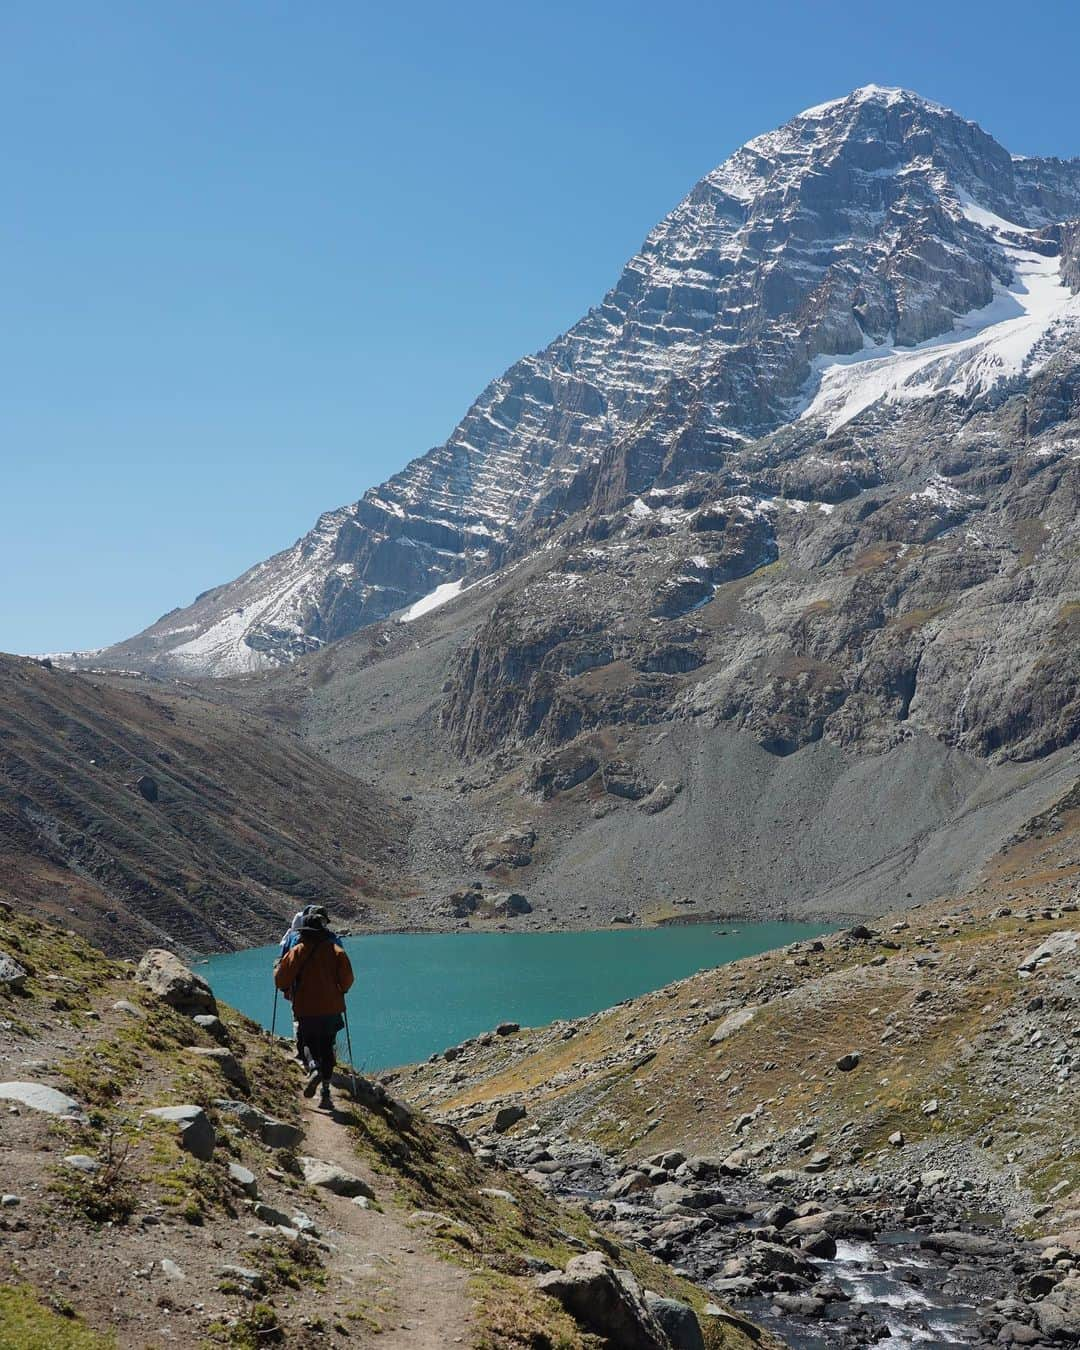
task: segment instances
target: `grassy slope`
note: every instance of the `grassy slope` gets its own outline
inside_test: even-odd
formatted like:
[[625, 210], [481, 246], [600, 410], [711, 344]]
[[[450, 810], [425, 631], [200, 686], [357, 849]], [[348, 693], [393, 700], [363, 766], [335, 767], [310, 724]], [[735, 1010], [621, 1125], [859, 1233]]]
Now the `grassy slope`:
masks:
[[[175, 1319], [181, 1344], [286, 1345], [366, 1344], [379, 1310], [365, 1306], [335, 1260], [293, 1242], [250, 1242], [244, 1198], [228, 1180], [225, 1164], [238, 1160], [259, 1176], [265, 1200], [280, 1206], [318, 1204], [299, 1179], [293, 1153], [269, 1150], [246, 1134], [230, 1130], [212, 1103], [223, 1095], [241, 1097], [279, 1118], [298, 1120], [295, 1072], [283, 1051], [244, 1017], [222, 1008], [231, 1048], [248, 1077], [247, 1088], [231, 1087], [190, 1049], [217, 1044], [187, 1018], [159, 1006], [125, 966], [42, 921], [0, 911], [0, 944], [31, 971], [22, 992], [0, 992], [0, 1050], [11, 1065], [40, 1064], [26, 1076], [53, 1083], [77, 1097], [88, 1108], [86, 1125], [55, 1121], [24, 1109], [4, 1138], [9, 1150], [5, 1185], [33, 1199], [9, 1212], [29, 1222], [20, 1232], [0, 1223], [0, 1255], [11, 1282], [0, 1289], [0, 1344], [15, 1350], [102, 1350], [112, 1344], [116, 1302], [125, 1311], [114, 1332], [119, 1346], [141, 1345], [147, 1321], [160, 1316], [150, 1281], [131, 1281], [132, 1265], [155, 1264], [154, 1240], [176, 1253], [189, 1274], [181, 1303], [204, 1307], [199, 1328]], [[338, 1111], [354, 1145], [358, 1168], [378, 1177], [380, 1198], [402, 1225], [415, 1227], [415, 1244], [431, 1244], [468, 1270], [475, 1309], [475, 1346], [482, 1350], [596, 1350], [597, 1344], [533, 1286], [526, 1255], [563, 1263], [577, 1251], [603, 1246], [618, 1264], [632, 1266], [646, 1285], [703, 1306], [704, 1295], [665, 1268], [610, 1241], [580, 1214], [555, 1204], [518, 1177], [478, 1164], [452, 1132], [419, 1116], [403, 1121], [379, 1104]], [[145, 1121], [144, 1108], [170, 1102], [195, 1102], [205, 1107], [219, 1129], [215, 1157], [203, 1163], [180, 1151], [171, 1130]], [[268, 1290], [256, 1305], [215, 1272], [228, 1260], [260, 1270]], [[713, 1325], [709, 1350], [738, 1350], [752, 1343], [735, 1328]], [[68, 1152], [88, 1153], [103, 1164], [90, 1179], [58, 1165]], [[482, 1193], [486, 1187], [509, 1191], [518, 1203]], [[113, 1009], [117, 999], [129, 1000], [137, 1014]], [[78, 1274], [91, 1250], [94, 1266]], [[199, 1268], [199, 1251], [212, 1261]]]

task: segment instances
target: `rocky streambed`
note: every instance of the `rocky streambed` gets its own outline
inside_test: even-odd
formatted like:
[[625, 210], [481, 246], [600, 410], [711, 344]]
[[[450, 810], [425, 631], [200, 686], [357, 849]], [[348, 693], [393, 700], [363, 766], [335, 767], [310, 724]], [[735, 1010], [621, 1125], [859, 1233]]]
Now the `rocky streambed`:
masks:
[[1048, 1240], [1026, 1241], [1002, 1228], [989, 1207], [994, 1202], [943, 1171], [928, 1171], [901, 1182], [875, 1183], [872, 1176], [823, 1186], [818, 1179], [786, 1173], [756, 1175], [742, 1158], [689, 1157], [673, 1150], [627, 1166], [589, 1145], [491, 1133], [477, 1138], [478, 1156], [517, 1168], [546, 1191], [579, 1204], [606, 1227], [715, 1291], [718, 1300], [774, 1331], [796, 1350], [851, 1350], [866, 1346], [1052, 1346], [1080, 1344], [1080, 1262], [1076, 1249]]

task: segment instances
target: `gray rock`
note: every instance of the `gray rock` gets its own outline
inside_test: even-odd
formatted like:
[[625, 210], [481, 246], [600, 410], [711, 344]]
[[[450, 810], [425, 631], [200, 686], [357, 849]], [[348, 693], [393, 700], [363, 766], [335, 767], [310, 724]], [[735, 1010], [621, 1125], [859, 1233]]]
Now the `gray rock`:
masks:
[[607, 1258], [601, 1252], [594, 1251], [572, 1258], [565, 1271], [551, 1271], [535, 1277], [536, 1288], [556, 1299], [579, 1324], [621, 1350], [670, 1350], [670, 1344], [664, 1332], [649, 1310], [617, 1276]]
[[350, 1198], [362, 1196], [370, 1200], [375, 1199], [375, 1193], [368, 1183], [334, 1163], [303, 1155], [299, 1160], [300, 1167], [305, 1180], [309, 1185], [325, 1189], [335, 1194]]
[[303, 1139], [303, 1128], [279, 1120], [246, 1103], [229, 1099], [215, 1099], [214, 1106], [219, 1114], [233, 1119], [247, 1132], [257, 1137], [269, 1148], [294, 1149]]
[[143, 1114], [176, 1126], [181, 1148], [203, 1161], [208, 1161], [212, 1158], [216, 1139], [214, 1128], [204, 1110], [194, 1103], [148, 1109]]
[[861, 1061], [861, 1056], [859, 1052], [852, 1051], [845, 1054], [836, 1061], [836, 1068], [842, 1072], [849, 1072], [857, 1067]]
[[228, 1165], [228, 1174], [231, 1181], [238, 1186], [251, 1198], [258, 1198], [258, 1183], [254, 1173], [239, 1163], [231, 1162]]
[[533, 907], [525, 895], [516, 892], [495, 893], [491, 898], [492, 913], [497, 916], [508, 917], [515, 917], [532, 913]]
[[211, 1014], [196, 1014], [192, 1020], [210, 1035], [220, 1042], [225, 1042], [229, 1040], [227, 1028], [218, 1016]]
[[219, 1267], [219, 1273], [226, 1280], [240, 1283], [249, 1287], [253, 1292], [260, 1293], [265, 1292], [267, 1286], [265, 1278], [259, 1271], [252, 1268], [231, 1264], [225, 1264]]
[[662, 1297], [647, 1289], [644, 1296], [646, 1305], [666, 1336], [673, 1350], [705, 1350], [705, 1341], [696, 1313], [688, 1304], [675, 1299]]
[[496, 1113], [493, 1123], [493, 1128], [496, 1133], [503, 1133], [510, 1129], [516, 1123], [525, 1118], [527, 1113], [525, 1107], [519, 1104], [514, 1104], [500, 1108]]
[[273, 1228], [294, 1228], [292, 1217], [274, 1207], [262, 1202], [258, 1202], [253, 1207], [253, 1212], [256, 1218], [260, 1219], [263, 1223]]
[[1072, 931], [1060, 931], [1050, 935], [1030, 953], [1018, 967], [1019, 973], [1026, 976], [1031, 974], [1041, 966], [1061, 956], [1070, 955], [1075, 952], [1080, 941], [1080, 932]]
[[665, 810], [673, 804], [677, 795], [674, 788], [669, 784], [661, 782], [644, 798], [638, 802], [638, 809], [648, 815], [655, 815]]
[[129, 1000], [121, 999], [116, 1001], [111, 1005], [113, 1011], [122, 1013], [130, 1017], [138, 1019], [145, 1018], [145, 1012]]
[[187, 1276], [178, 1264], [170, 1258], [163, 1258], [160, 1263], [162, 1271], [168, 1279], [177, 1282], [181, 1282], [186, 1280]]
[[216, 1000], [206, 981], [194, 973], [172, 953], [162, 949], [151, 949], [145, 953], [138, 965], [135, 978], [167, 1005], [189, 1014], [200, 1013], [217, 1014]]
[[13, 990], [18, 990], [22, 989], [28, 976], [26, 969], [7, 952], [0, 950], [0, 985]]
[[1034, 1305], [1036, 1324], [1048, 1338], [1067, 1343], [1080, 1343], [1080, 1276], [1071, 1275], [1056, 1286], [1052, 1292]]
[[804, 1236], [799, 1243], [800, 1250], [810, 1257], [833, 1260], [837, 1253], [837, 1244], [835, 1238], [826, 1232], [820, 1231]]
[[956, 1231], [930, 1233], [920, 1239], [920, 1247], [936, 1252], [975, 1257], [987, 1257], [1007, 1254], [1008, 1247], [1003, 1243], [985, 1235]]
[[811, 1317], [822, 1317], [826, 1310], [826, 1303], [824, 1299], [811, 1295], [804, 1295], [780, 1293], [772, 1295], [772, 1303], [778, 1312], [796, 1316]]
[[63, 1160], [65, 1166], [85, 1174], [93, 1174], [100, 1171], [101, 1165], [98, 1159], [86, 1154], [73, 1154], [66, 1156]]
[[55, 1116], [84, 1120], [85, 1114], [77, 1101], [56, 1089], [40, 1083], [18, 1081], [0, 1082], [0, 1100], [14, 1101], [33, 1110]]
[[203, 1047], [187, 1047], [188, 1054], [214, 1064], [228, 1082], [241, 1087], [247, 1087], [247, 1078], [243, 1069], [232, 1052], [224, 1047], [207, 1048]]
[[713, 1031], [709, 1039], [709, 1045], [717, 1045], [723, 1043], [741, 1029], [752, 1022], [758, 1010], [755, 1006], [735, 1010], [728, 1014]]

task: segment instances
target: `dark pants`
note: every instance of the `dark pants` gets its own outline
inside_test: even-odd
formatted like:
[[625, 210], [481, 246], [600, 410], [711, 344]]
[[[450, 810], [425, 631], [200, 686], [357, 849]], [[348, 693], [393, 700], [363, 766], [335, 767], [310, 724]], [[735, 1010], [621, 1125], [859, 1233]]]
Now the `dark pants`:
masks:
[[317, 1069], [324, 1084], [329, 1084], [335, 1064], [334, 1046], [336, 1035], [343, 1023], [341, 1014], [298, 1018], [299, 1036], [308, 1068], [313, 1071]]

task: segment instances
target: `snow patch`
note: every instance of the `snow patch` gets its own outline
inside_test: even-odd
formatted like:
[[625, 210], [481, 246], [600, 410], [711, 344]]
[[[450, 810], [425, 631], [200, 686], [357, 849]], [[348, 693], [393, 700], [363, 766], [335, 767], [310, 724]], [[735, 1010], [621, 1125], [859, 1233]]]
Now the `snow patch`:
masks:
[[461, 593], [464, 588], [464, 579], [458, 580], [442, 584], [413, 604], [400, 618], [400, 622], [409, 623], [445, 604]]
[[[1029, 362], [1036, 348], [1052, 327], [1063, 320], [1080, 319], [1080, 296], [1072, 295], [1060, 276], [1059, 259], [1001, 242], [1002, 249], [1014, 266], [1014, 279], [1007, 288], [996, 284], [996, 293], [989, 305], [960, 317], [954, 330], [907, 349], [888, 344], [869, 346], [851, 355], [817, 357], [812, 365], [820, 383], [799, 417], [825, 420], [830, 433], [880, 401], [918, 400], [948, 391], [971, 397], [992, 388], [997, 382], [1036, 367]], [[979, 208], [984, 217], [1000, 220], [1002, 229], [1017, 230], [1013, 225]]]

